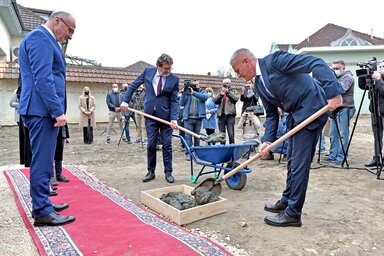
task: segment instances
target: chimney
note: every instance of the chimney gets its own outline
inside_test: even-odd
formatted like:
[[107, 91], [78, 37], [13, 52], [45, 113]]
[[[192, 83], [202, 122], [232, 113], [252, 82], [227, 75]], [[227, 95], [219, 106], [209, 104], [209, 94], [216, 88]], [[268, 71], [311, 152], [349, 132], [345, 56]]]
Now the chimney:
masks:
[[373, 39], [373, 29], [371, 29], [371, 39]]

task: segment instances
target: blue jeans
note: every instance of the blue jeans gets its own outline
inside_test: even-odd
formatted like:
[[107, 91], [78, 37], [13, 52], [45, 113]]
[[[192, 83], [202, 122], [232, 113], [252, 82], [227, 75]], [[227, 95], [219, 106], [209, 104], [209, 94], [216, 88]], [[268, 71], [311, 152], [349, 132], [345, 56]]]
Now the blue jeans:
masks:
[[[202, 119], [197, 119], [189, 118], [186, 120], [184, 120], [184, 128], [185, 128], [197, 134], [199, 134], [201, 130], [202, 124]], [[185, 133], [185, 139], [189, 147], [193, 146], [192, 145], [192, 135]], [[200, 146], [200, 139], [196, 138], [194, 138], [194, 146]]]
[[[330, 151], [329, 158], [340, 162], [344, 161], [344, 154], [345, 152], [347, 158], [347, 149], [349, 141], [349, 128], [350, 120], [353, 116], [356, 111], [354, 107], [345, 107], [338, 112], [335, 119], [331, 119], [330, 124]], [[343, 145], [341, 144], [338, 132], [336, 125], [336, 120], [338, 126], [341, 138]], [[344, 146], [344, 153], [343, 151]]]
[[130, 120], [130, 116], [125, 116], [125, 121], [123, 125], [125, 126], [125, 136], [127, 140], [127, 142], [130, 142], [130, 133], [129, 126]]

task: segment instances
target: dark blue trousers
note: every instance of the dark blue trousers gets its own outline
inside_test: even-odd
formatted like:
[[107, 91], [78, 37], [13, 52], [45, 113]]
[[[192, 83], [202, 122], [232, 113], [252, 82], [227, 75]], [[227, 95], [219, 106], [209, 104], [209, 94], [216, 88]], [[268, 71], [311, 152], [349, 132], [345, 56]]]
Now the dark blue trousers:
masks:
[[147, 167], [148, 171], [153, 172], [155, 171], [156, 167], [157, 150], [156, 147], [158, 140], [159, 133], [161, 138], [162, 146], [163, 160], [164, 168], [164, 172], [172, 172], [173, 168], [172, 167], [172, 134], [173, 130], [170, 126], [147, 118], [145, 118], [145, 123], [147, 134], [148, 139], [147, 150]]
[[281, 203], [288, 205], [286, 212], [289, 216], [296, 217], [301, 217], [303, 205], [305, 200], [308, 183], [311, 162], [315, 153], [317, 141], [324, 125], [322, 125], [312, 130], [304, 128], [297, 133], [288, 140], [288, 158], [286, 188], [282, 194]]
[[54, 210], [51, 202], [49, 198], [50, 190], [49, 182], [52, 175], [54, 155], [59, 128], [53, 126], [55, 122], [54, 118], [30, 116], [23, 116], [24, 123], [28, 127], [29, 131], [30, 141], [32, 153], [32, 159], [30, 169], [30, 192], [32, 200], [32, 208], [34, 215], [36, 218], [50, 214]]

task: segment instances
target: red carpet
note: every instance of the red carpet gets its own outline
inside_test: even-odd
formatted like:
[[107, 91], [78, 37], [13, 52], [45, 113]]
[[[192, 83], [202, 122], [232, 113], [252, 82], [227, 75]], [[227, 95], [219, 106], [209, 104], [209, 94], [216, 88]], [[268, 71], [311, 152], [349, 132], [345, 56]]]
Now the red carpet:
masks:
[[158, 215], [148, 211], [139, 205], [134, 203], [91, 177], [85, 171], [73, 166], [66, 166], [62, 173], [70, 179], [70, 183], [60, 183], [58, 190], [59, 195], [50, 199], [55, 203], [68, 203], [70, 207], [60, 213], [64, 215], [72, 215], [76, 216], [76, 221], [61, 227], [34, 227], [31, 215], [31, 200], [29, 192], [29, 169], [15, 169], [3, 171], [15, 196], [18, 208], [22, 216], [23, 220], [37, 247], [40, 255], [173, 255], [231, 255], [227, 251], [207, 238], [193, 234], [181, 227], [169, 222]]

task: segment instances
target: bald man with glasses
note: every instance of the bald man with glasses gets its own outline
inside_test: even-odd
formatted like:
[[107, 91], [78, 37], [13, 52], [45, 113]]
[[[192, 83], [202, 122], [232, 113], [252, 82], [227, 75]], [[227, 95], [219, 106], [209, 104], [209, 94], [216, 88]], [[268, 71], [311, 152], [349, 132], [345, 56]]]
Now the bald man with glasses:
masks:
[[19, 56], [20, 72], [22, 84], [19, 106], [19, 113], [28, 128], [32, 153], [32, 159], [30, 169], [30, 192], [32, 199], [32, 214], [35, 226], [54, 226], [68, 224], [76, 219], [72, 216], [64, 216], [56, 213], [67, 208], [68, 204], [55, 205], [49, 200], [50, 190], [50, 179], [53, 173], [53, 162], [59, 128], [66, 124], [66, 66], [65, 57], [59, 43], [72, 39], [76, 26], [76, 22], [73, 16], [66, 12], [57, 12], [52, 14], [46, 23], [37, 27], [24, 37], [20, 45]]

